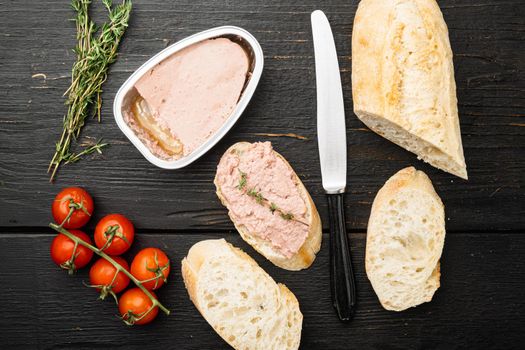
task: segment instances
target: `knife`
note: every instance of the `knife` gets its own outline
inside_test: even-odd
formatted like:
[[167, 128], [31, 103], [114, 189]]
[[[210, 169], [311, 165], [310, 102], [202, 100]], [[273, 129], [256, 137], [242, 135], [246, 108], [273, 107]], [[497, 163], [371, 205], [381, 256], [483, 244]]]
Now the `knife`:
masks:
[[347, 158], [346, 149], [346, 135], [344, 105], [338, 61], [333, 35], [327, 18], [322, 11], [316, 10], [311, 15], [314, 48], [317, 94], [317, 128], [319, 152], [323, 187], [327, 195], [330, 227], [330, 273], [332, 297], [332, 302], [341, 321], [348, 321], [353, 317], [356, 304], [355, 282], [345, 225], [344, 206], [344, 195], [346, 184], [346, 162]]

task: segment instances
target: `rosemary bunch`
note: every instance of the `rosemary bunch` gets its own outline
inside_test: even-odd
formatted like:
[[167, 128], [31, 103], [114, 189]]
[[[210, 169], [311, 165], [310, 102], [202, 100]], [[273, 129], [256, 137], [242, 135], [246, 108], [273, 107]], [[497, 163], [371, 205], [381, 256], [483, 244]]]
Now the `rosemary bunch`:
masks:
[[132, 4], [130, 0], [123, 0], [121, 4], [113, 6], [112, 0], [101, 0], [108, 11], [109, 21], [103, 24], [100, 30], [90, 18], [89, 13], [90, 0], [72, 0], [72, 6], [76, 13], [77, 45], [75, 51], [77, 59], [72, 69], [72, 83], [63, 95], [68, 95], [65, 103], [68, 107], [67, 113], [64, 117], [63, 124], [63, 131], [60, 139], [56, 144], [56, 151], [49, 165], [50, 181], [53, 181], [58, 169], [63, 162], [67, 164], [78, 160], [83, 156], [96, 152], [101, 153], [101, 149], [107, 145], [100, 142], [75, 154], [70, 151], [72, 141], [77, 139], [91, 108], [93, 108], [100, 123], [102, 85], [106, 80], [109, 66], [116, 60], [118, 47], [122, 37], [128, 25]]

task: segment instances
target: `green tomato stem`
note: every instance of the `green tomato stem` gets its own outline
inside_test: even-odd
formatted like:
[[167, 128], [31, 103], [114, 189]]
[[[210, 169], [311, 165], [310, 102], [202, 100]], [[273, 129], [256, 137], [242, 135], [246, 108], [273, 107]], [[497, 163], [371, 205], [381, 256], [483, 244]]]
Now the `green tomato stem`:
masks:
[[161, 304], [142, 284], [139, 280], [135, 278], [132, 274], [113, 259], [108, 255], [102, 251], [92, 245], [77, 237], [59, 225], [57, 225], [54, 223], [50, 223], [49, 226], [56, 231], [66, 236], [76, 243], [81, 245], [91, 250], [96, 254], [110, 262], [117, 270], [117, 273], [121, 272], [130, 278], [130, 280], [148, 296], [152, 302], [153, 307], [157, 306], [167, 315], [169, 315], [171, 311]]

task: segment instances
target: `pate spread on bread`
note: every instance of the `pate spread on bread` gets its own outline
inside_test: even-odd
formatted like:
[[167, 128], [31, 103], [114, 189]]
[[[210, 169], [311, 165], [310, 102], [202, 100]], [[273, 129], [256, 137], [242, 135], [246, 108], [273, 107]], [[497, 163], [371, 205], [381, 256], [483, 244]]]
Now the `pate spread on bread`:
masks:
[[368, 225], [365, 262], [367, 275], [383, 307], [388, 310], [399, 311], [430, 301], [440, 285], [440, 267], [439, 263], [445, 239], [445, 220], [444, 207], [431, 182], [426, 174], [411, 167], [399, 171], [388, 180], [378, 193], [373, 203]]
[[303, 317], [296, 297], [285, 285], [276, 283], [253, 259], [239, 249], [234, 247], [223, 239], [199, 241], [191, 248], [182, 262], [182, 275], [191, 300], [205, 319], [222, 338], [235, 349], [288, 350], [298, 349], [300, 342]]
[[362, 0], [359, 5], [354, 21], [352, 39], [352, 85], [354, 112], [370, 129], [393, 142], [416, 154], [421, 159], [438, 168], [467, 180], [467, 172], [463, 152], [458, 113], [452, 56], [447, 27], [436, 0]]
[[273, 149], [270, 142], [259, 142], [253, 143], [239, 142], [228, 149], [220, 160], [214, 182], [221, 202], [228, 208], [229, 215], [244, 240], [277, 266], [290, 270], [300, 270], [310, 266], [320, 248], [321, 240], [321, 225], [319, 215], [306, 189], [287, 161]]

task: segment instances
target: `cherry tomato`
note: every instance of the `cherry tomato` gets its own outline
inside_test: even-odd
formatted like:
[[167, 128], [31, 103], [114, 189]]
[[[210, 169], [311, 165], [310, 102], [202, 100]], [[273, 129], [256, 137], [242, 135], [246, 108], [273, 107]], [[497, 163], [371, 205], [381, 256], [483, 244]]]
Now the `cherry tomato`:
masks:
[[96, 226], [94, 238], [97, 247], [110, 255], [121, 255], [129, 249], [134, 239], [134, 227], [130, 220], [120, 214], [110, 214], [101, 219]]
[[[51, 246], [51, 259], [58, 265], [72, 273], [77, 269], [86, 266], [90, 261], [94, 253], [89, 249], [79, 244], [77, 246], [75, 251], [75, 242], [63, 234], [58, 234], [53, 240]], [[69, 230], [72, 234], [86, 242], [92, 244], [91, 240], [87, 234], [79, 230]], [[72, 259], [73, 252], [75, 256], [73, 260]]]
[[170, 261], [164, 252], [157, 248], [145, 248], [138, 253], [133, 260], [131, 266], [131, 274], [138, 279], [147, 290], [154, 290], [160, 288], [166, 281], [170, 271]]
[[[158, 307], [156, 306], [152, 308], [153, 304], [152, 300], [139, 288], [133, 288], [126, 291], [120, 298], [118, 304], [120, 313], [124, 322], [129, 325], [141, 325], [149, 323], [154, 319], [155, 319], [158, 313]], [[157, 298], [153, 292], [149, 292], [156, 298]]]
[[[92, 266], [89, 273], [91, 286], [96, 288], [101, 293], [99, 298], [104, 299], [108, 294], [119, 293], [127, 287], [130, 281], [129, 277], [122, 272], [118, 272], [114, 265], [104, 258], [99, 258]], [[121, 257], [112, 257], [116, 262], [129, 271], [129, 264]]]
[[79, 187], [68, 187], [59, 192], [55, 198], [52, 205], [52, 214], [56, 223], [68, 229], [72, 228], [75, 229], [84, 226], [89, 221], [94, 209], [93, 199], [85, 190]]

